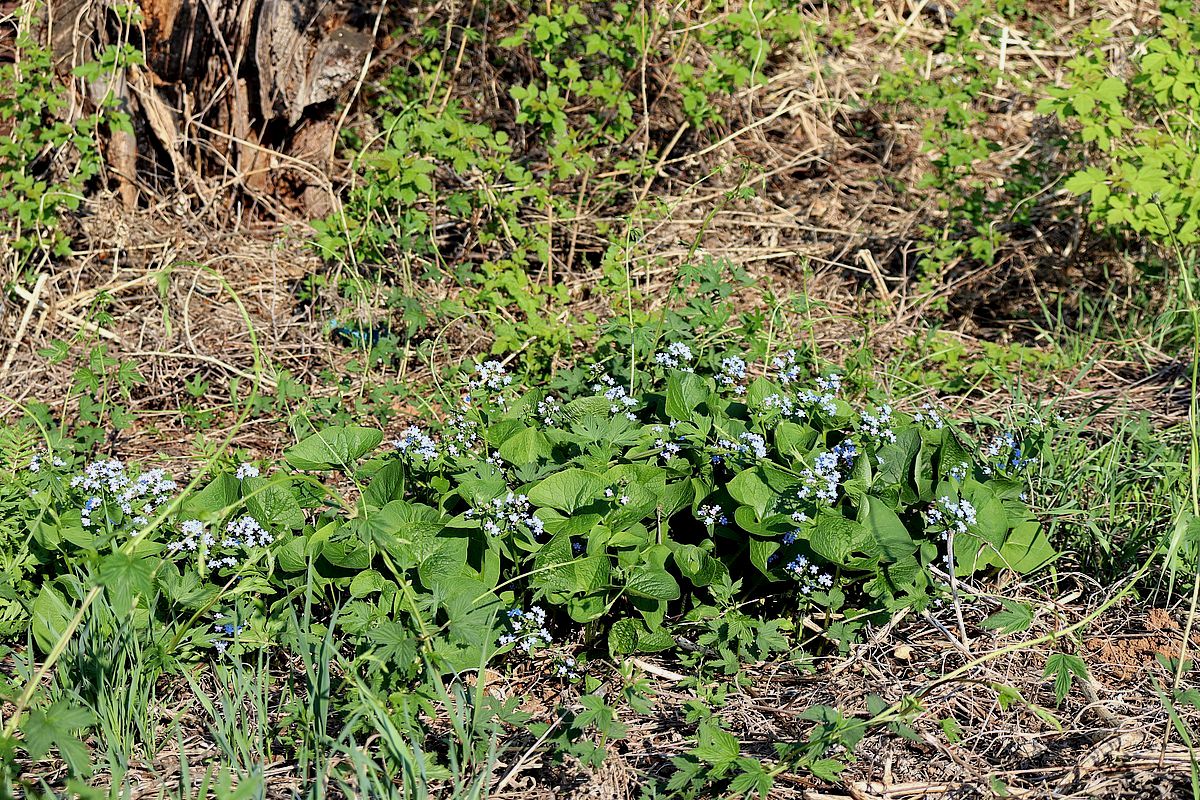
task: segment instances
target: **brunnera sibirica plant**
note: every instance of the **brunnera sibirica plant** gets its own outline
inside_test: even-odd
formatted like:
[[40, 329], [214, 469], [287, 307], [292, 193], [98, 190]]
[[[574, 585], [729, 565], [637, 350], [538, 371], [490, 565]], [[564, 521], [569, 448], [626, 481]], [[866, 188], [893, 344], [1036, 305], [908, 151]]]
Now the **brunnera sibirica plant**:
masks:
[[[414, 679], [428, 661], [448, 671], [474, 668], [497, 652], [533, 655], [582, 628], [584, 647], [620, 654], [673, 647], [672, 621], [727, 585], [793, 613], [829, 620], [924, 605], [942, 594], [947, 577], [1003, 568], [1026, 573], [1056, 555], [1026, 503], [1024, 471], [1037, 433], [999, 432], [976, 447], [932, 405], [906, 413], [889, 404], [851, 405], [836, 371], [813, 375], [792, 350], [750, 365], [739, 356], [702, 353], [698, 343], [667, 342], [636, 372], [616, 359], [592, 370], [592, 382], [562, 395], [517, 384], [498, 360], [473, 365], [441, 420], [412, 425], [382, 449], [383, 432], [359, 426], [326, 427], [288, 449], [279, 465], [230, 462], [193, 492], [178, 496], [176, 482], [160, 470], [139, 471], [111, 458], [81, 468], [40, 452], [19, 474], [22, 508], [36, 516], [34, 562], [66, 561], [74, 567], [56, 581], [20, 583], [31, 593], [34, 641], [49, 651], [83, 585], [92, 579], [120, 600], [113, 605], [144, 625], [148, 614], [183, 621], [167, 648], [175, 658], [234, 657], [277, 639], [300, 592], [338, 607], [337, 627], [355, 641], [382, 683]], [[564, 650], [547, 659], [561, 679], [578, 677], [577, 653]], [[122, 546], [153, 521], [131, 552]]]

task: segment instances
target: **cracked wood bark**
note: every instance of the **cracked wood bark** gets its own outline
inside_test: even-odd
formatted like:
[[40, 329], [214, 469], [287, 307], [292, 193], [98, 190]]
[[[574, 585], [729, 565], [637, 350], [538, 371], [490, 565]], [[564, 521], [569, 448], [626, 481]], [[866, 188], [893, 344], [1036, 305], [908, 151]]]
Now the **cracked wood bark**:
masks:
[[[312, 189], [327, 166], [322, 155], [308, 169], [297, 168], [293, 159], [326, 152], [335, 134], [330, 119], [337, 101], [346, 97], [373, 45], [371, 34], [346, 22], [347, 18], [364, 18], [369, 7], [345, 0], [141, 0], [142, 24], [127, 37], [144, 50], [146, 65], [120, 76], [118, 93], [134, 118], [137, 136], [112, 140], [106, 150], [126, 204], [136, 201], [136, 186], [212, 198], [220, 187], [235, 187], [270, 212], [305, 211], [310, 215], [327, 213], [328, 199]], [[63, 72], [121, 39], [123, 32], [107, 0], [52, 0], [50, 4], [50, 39]], [[231, 204], [236, 197], [226, 190], [223, 200]]]

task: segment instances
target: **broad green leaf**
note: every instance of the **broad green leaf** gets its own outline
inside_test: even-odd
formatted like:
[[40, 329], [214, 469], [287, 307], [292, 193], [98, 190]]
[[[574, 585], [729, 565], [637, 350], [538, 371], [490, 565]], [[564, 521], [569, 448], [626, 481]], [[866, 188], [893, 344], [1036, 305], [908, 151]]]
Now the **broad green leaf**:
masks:
[[202, 489], [186, 498], [182, 505], [182, 518], [210, 519], [222, 515], [240, 503], [240, 486], [238, 481], [233, 475], [223, 474], [218, 476]]
[[276, 562], [280, 568], [286, 572], [301, 572], [305, 570], [308, 564], [307, 551], [307, 539], [302, 536], [295, 536], [290, 539], [281, 547], [275, 551]]
[[637, 650], [640, 631], [642, 627], [641, 623], [631, 618], [623, 618], [615, 622], [610, 629], [608, 635], [608, 646], [610, 653], [617, 655], [633, 653]]
[[571, 539], [569, 535], [560, 533], [554, 536], [537, 551], [530, 579], [533, 586], [551, 591], [571, 591], [575, 584], [575, 573]]
[[505, 461], [519, 466], [536, 463], [539, 459], [550, 456], [553, 449], [551, 443], [545, 434], [535, 428], [523, 427], [515, 433], [510, 436], [500, 446], [498, 450], [501, 456]]
[[753, 509], [760, 520], [766, 515], [767, 511], [779, 495], [769, 485], [760, 466], [740, 471], [728, 484], [727, 489], [731, 497], [740, 504]]
[[894, 511], [878, 498], [868, 495], [863, 498], [865, 511], [862, 521], [871, 532], [882, 555], [889, 561], [897, 561], [913, 553], [918, 546]]
[[637, 645], [637, 650], [644, 653], [655, 652], [669, 649], [676, 646], [677, 642], [664, 628], [660, 627], [653, 630], [644, 630], [639, 633]]
[[390, 582], [379, 572], [371, 568], [355, 575], [349, 589], [351, 597], [358, 599], [383, 591]]
[[817, 516], [816, 524], [812, 527], [809, 542], [815, 552], [834, 564], [846, 566], [854, 552], [865, 552], [874, 547], [874, 537], [865, 527], [832, 511], [824, 511]]
[[812, 451], [818, 439], [818, 432], [810, 426], [799, 424], [785, 420], [780, 422], [775, 426], [774, 435], [774, 440], [777, 450], [781, 453], [797, 458]]
[[393, 500], [400, 499], [400, 492], [404, 482], [406, 465], [399, 461], [390, 461], [374, 473], [369, 484], [363, 494], [363, 499], [368, 505], [381, 508]]
[[996, 565], [1011, 569], [1020, 574], [1027, 574], [1050, 562], [1056, 555], [1055, 550], [1046, 536], [1039, 522], [1035, 520], [1028, 520], [1019, 524], [1012, 529], [1000, 550]]
[[290, 487], [290, 481], [286, 480], [259, 478], [246, 478], [243, 482], [243, 494], [246, 499], [246, 510], [264, 527], [283, 527], [295, 529], [301, 528], [305, 523], [305, 516]]
[[647, 565], [638, 568], [631, 574], [626, 584], [626, 588], [631, 595], [660, 600], [674, 600], [679, 598], [680, 590], [677, 581], [664, 570]]
[[375, 429], [358, 426], [334, 426], [315, 433], [287, 450], [283, 456], [292, 467], [302, 470], [350, 469], [356, 461], [379, 445], [384, 433]]
[[749, 540], [749, 552], [751, 561], [757, 569], [765, 575], [771, 575], [770, 558], [782, 547], [779, 539], [768, 539], [752, 536]]
[[529, 500], [537, 506], [550, 507], [569, 514], [595, 500], [604, 488], [604, 482], [599, 476], [583, 470], [572, 468], [549, 476], [531, 488], [528, 493]]
[[693, 419], [698, 408], [710, 400], [711, 391], [705, 379], [694, 373], [674, 371], [668, 376], [665, 406], [665, 411], [669, 418], [681, 421], [689, 421]]

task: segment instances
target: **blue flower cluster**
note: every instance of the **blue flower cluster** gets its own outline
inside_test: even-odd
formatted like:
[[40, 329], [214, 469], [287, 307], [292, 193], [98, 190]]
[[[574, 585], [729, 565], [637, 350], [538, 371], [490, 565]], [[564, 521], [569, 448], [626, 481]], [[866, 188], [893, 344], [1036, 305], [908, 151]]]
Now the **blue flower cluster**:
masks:
[[826, 590], [832, 588], [833, 582], [833, 576], [821, 570], [817, 565], [812, 563], [804, 555], [798, 555], [783, 569], [799, 582], [799, 589], [801, 593], [806, 595], [810, 594], [815, 590]]
[[428, 464], [437, 459], [439, 455], [438, 443], [417, 426], [410, 426], [401, 433], [400, 437], [392, 441], [393, 446], [400, 452], [402, 456], [414, 462]]
[[237, 636], [245, 629], [245, 625], [236, 625], [228, 623], [218, 623], [214, 625], [214, 630], [217, 634], [221, 634], [225, 638], [218, 638], [213, 641], [213, 645], [218, 654], [223, 655], [225, 654], [229, 645], [235, 641]]
[[530, 653], [536, 648], [546, 647], [553, 641], [552, 637], [546, 626], [546, 611], [538, 606], [531, 606], [528, 612], [516, 607], [505, 613], [511, 631], [501, 635], [499, 639], [499, 646], [514, 645], [525, 653]]
[[1023, 456], [1023, 451], [1021, 443], [1015, 433], [1005, 432], [996, 436], [983, 448], [982, 453], [984, 460], [982, 471], [987, 475], [997, 474], [1009, 476], [1022, 471], [1032, 463], [1032, 459]]
[[655, 362], [661, 366], [686, 372], [692, 372], [691, 362], [693, 357], [691, 349], [683, 343], [674, 342], [668, 344], [664, 350], [656, 353], [654, 357]]

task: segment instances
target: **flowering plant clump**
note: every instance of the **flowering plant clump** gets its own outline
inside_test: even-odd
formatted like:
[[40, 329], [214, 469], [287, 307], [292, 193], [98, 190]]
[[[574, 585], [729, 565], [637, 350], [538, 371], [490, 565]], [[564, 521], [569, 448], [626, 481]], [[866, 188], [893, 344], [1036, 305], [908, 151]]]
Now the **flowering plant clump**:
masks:
[[[996, 567], [1028, 572], [1055, 555], [1023, 501], [1025, 486], [1015, 477], [1031, 458], [1017, 435], [1001, 435], [977, 452], [933, 405], [906, 413], [899, 402], [852, 405], [840, 372], [811, 370], [793, 350], [752, 365], [738, 356], [705, 353], [697, 344], [674, 342], [648, 351], [651, 369], [624, 370], [619, 362], [594, 369], [583, 389], [520, 387], [498, 360], [472, 367], [444, 419], [407, 423], [382, 451], [383, 433], [370, 427], [340, 426], [318, 430], [285, 452], [283, 465], [232, 464], [174, 503], [133, 558], [156, 587], [138, 602], [158, 599], [237, 627], [203, 632], [190, 644], [234, 654], [269, 638], [270, 609], [300, 592], [341, 592], [338, 629], [358, 637], [362, 650], [398, 675], [410, 674], [416, 653], [425, 651], [448, 670], [474, 669], [497, 645], [528, 653], [549, 646], [552, 619], [602, 631], [613, 654], [672, 647], [670, 620], [707, 596], [757, 596], [796, 610], [819, 608], [840, 614], [926, 604], [943, 590], [932, 566], [948, 561], [959, 575]], [[176, 498], [177, 485], [160, 470], [137, 472], [108, 459], [88, 466], [60, 492], [75, 505], [61, 532], [42, 534], [44, 541], [92, 543], [85, 531], [134, 531]], [[48, 486], [55, 467], [43, 456], [28, 474]], [[564, 678], [579, 671], [563, 661]], [[498, 642], [496, 620], [507, 628]]]
[[[82, 472], [71, 479], [70, 488], [88, 495], [80, 507], [81, 523], [86, 529], [101, 524], [114, 530], [118, 528], [130, 529], [145, 525], [153, 512], [166, 502], [177, 488], [177, 484], [161, 469], [153, 469], [131, 476], [124, 463], [116, 459], [106, 459], [88, 464]], [[31, 471], [37, 472], [40, 465], [36, 461], [30, 465]]]

